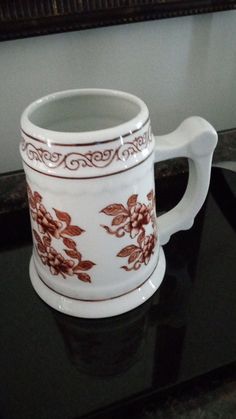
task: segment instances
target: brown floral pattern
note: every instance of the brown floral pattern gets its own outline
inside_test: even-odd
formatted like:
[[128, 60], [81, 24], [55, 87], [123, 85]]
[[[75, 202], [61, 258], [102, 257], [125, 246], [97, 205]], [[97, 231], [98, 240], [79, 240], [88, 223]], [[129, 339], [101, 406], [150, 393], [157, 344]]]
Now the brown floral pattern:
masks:
[[[30, 211], [32, 219], [37, 224], [37, 230], [33, 228], [33, 234], [36, 241], [36, 248], [39, 256], [43, 264], [48, 266], [52, 275], [60, 275], [65, 279], [69, 277], [75, 276], [80, 280], [84, 282], [91, 282], [91, 277], [85, 272], [92, 268], [95, 264], [94, 262], [82, 259], [82, 255], [77, 248], [77, 244], [71, 237], [79, 236], [85, 231], [77, 226], [71, 224], [71, 218], [68, 213], [53, 209], [55, 213], [56, 219], [48, 212], [42, 202], [42, 197], [37, 191], [32, 192], [28, 184], [27, 186], [28, 196]], [[65, 247], [63, 250], [64, 255], [57, 251], [53, 244], [54, 239], [62, 241]]]
[[[117, 255], [119, 257], [128, 257], [127, 263], [128, 264], [120, 267], [127, 271], [138, 270], [141, 266], [143, 264], [147, 265], [154, 251], [157, 240], [157, 234], [155, 210], [155, 197], [152, 189], [147, 195], [148, 204], [138, 202], [138, 195], [134, 194], [130, 196], [127, 202], [127, 207], [120, 203], [115, 203], [108, 206], [101, 210], [102, 213], [113, 217], [111, 224], [111, 226], [103, 225], [102, 226], [107, 232], [109, 234], [114, 235], [119, 238], [129, 233], [130, 238], [134, 240], [135, 238], [135, 242], [121, 249]], [[150, 235], [146, 233], [146, 226], [151, 225], [153, 231]]]

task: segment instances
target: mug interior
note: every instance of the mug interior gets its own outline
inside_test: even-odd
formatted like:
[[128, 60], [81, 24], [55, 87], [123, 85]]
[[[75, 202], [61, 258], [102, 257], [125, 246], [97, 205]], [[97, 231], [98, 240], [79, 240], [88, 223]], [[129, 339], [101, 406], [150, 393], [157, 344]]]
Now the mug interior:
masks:
[[30, 110], [28, 114], [28, 118], [31, 123], [40, 128], [60, 132], [84, 132], [101, 130], [114, 127], [127, 122], [136, 117], [140, 112], [140, 104], [125, 96], [106, 93], [102, 93], [84, 92], [80, 91], [72, 95], [53, 95], [48, 97], [46, 101], [38, 102], [38, 106]]

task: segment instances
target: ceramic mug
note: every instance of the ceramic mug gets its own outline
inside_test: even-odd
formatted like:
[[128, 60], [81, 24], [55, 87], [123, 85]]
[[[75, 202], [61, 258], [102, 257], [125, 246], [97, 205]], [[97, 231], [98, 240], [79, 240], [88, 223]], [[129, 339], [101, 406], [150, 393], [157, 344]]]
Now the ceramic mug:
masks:
[[[200, 117], [192, 117], [184, 121], [177, 130], [167, 135], [155, 137], [152, 133], [148, 108], [142, 100], [125, 92], [101, 89], [81, 89], [54, 93], [37, 100], [26, 108], [21, 119], [21, 138], [20, 150], [26, 175], [34, 247], [30, 265], [30, 276], [34, 289], [44, 301], [59, 311], [75, 316], [91, 318], [108, 317], [123, 313], [145, 302], [159, 287], [165, 273], [165, 259], [162, 247], [174, 232], [190, 228], [205, 199], [209, 185], [212, 157], [217, 141], [217, 135], [213, 127]], [[175, 157], [187, 157], [189, 161], [189, 179], [186, 191], [182, 199], [174, 209], [156, 219], [154, 180], [154, 163]]]

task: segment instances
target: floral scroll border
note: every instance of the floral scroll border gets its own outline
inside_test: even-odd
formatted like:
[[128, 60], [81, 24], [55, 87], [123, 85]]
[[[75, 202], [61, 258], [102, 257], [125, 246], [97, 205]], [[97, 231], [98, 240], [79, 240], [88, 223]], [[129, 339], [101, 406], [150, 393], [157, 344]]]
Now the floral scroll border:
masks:
[[104, 150], [96, 150], [92, 151], [90, 150], [84, 153], [76, 151], [64, 154], [60, 152], [50, 151], [42, 147], [38, 147], [30, 142], [22, 138], [20, 147], [22, 152], [30, 161], [34, 161], [42, 163], [47, 168], [55, 169], [59, 167], [70, 171], [74, 171], [86, 168], [106, 168], [116, 161], [127, 161], [131, 157], [140, 153], [147, 148], [152, 142], [152, 137], [150, 128], [144, 134], [137, 137], [132, 141], [128, 141], [115, 148], [108, 148]]

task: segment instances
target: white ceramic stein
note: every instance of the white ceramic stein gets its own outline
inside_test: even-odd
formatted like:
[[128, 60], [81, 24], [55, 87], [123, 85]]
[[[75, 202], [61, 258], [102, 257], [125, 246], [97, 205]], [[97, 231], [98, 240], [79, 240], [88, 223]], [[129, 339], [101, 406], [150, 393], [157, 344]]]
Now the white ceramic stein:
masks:
[[[130, 310], [145, 302], [159, 287], [165, 272], [165, 259], [162, 247], [174, 232], [190, 228], [205, 199], [209, 185], [212, 157], [217, 141], [217, 135], [213, 127], [200, 117], [192, 117], [184, 121], [177, 130], [167, 135], [156, 137], [152, 134], [148, 108], [142, 100], [128, 93], [102, 89], [81, 89], [54, 93], [35, 101], [24, 112], [21, 119], [22, 136], [20, 149], [28, 186], [28, 194], [34, 246], [30, 266], [30, 276], [34, 289], [44, 301], [59, 311], [78, 317], [95, 318], [114, 316]], [[187, 157], [189, 161], [189, 179], [186, 191], [182, 199], [174, 209], [156, 219], [154, 180], [154, 163], [175, 157]]]

